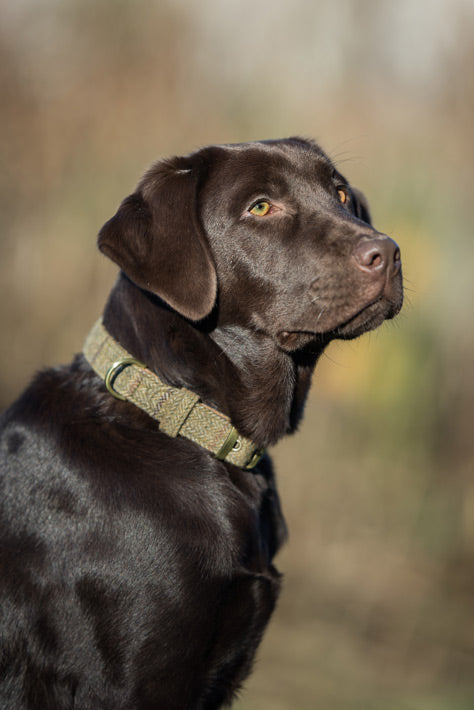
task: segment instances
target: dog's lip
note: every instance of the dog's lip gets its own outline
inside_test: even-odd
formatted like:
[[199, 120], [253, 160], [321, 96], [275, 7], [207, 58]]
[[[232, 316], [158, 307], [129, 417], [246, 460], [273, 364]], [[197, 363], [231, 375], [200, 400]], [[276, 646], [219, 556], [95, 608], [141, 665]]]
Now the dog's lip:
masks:
[[[297, 329], [285, 329], [278, 332], [276, 337], [282, 347], [291, 348], [303, 338], [307, 341], [325, 339], [329, 340], [333, 338], [343, 336], [348, 337], [360, 335], [379, 326], [382, 322], [393, 318], [400, 312], [403, 301], [402, 296], [396, 301], [386, 298], [383, 292], [378, 297], [373, 299], [351, 315], [327, 330], [318, 331], [307, 328]], [[384, 303], [384, 307], [380, 309], [376, 307], [381, 303]]]
[[323, 347], [327, 344], [325, 336], [308, 330], [281, 330], [276, 335], [276, 340], [279, 346], [286, 352], [293, 352], [301, 349], [311, 343], [317, 342]]
[[[355, 337], [376, 328], [386, 320], [392, 319], [400, 312], [403, 302], [402, 293], [398, 299], [387, 298], [384, 291], [379, 297], [375, 298], [358, 310], [351, 316], [333, 327], [326, 335], [336, 337], [344, 336], [351, 337]], [[383, 307], [379, 308], [380, 303]]]
[[357, 336], [374, 329], [380, 325], [386, 320], [392, 318], [395, 314], [389, 303], [388, 308], [380, 309], [373, 308], [385, 299], [379, 298], [369, 304], [352, 316], [352, 317], [336, 326], [331, 332], [336, 336]]
[[[401, 310], [403, 303], [403, 289], [400, 282], [400, 289], [397, 288], [397, 278], [388, 278], [388, 274], [385, 282], [381, 284], [379, 288], [370, 300], [330, 328], [323, 331], [315, 331], [319, 335], [335, 336], [346, 330], [349, 335], [352, 326], [355, 326], [358, 335], [366, 331], [376, 328], [385, 320], [393, 319]], [[382, 304], [382, 309], [374, 311], [378, 304]], [[398, 270], [396, 276], [400, 273]], [[364, 325], [368, 326], [364, 329]]]

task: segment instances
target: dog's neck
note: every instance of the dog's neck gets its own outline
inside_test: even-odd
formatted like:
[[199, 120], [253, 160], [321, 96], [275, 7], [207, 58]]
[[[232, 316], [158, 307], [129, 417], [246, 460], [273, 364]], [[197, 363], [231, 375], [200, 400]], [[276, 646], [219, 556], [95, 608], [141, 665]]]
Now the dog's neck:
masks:
[[226, 414], [240, 433], [263, 447], [277, 442], [282, 436], [295, 430], [302, 414], [314, 367], [323, 347], [313, 347], [292, 354], [284, 352], [269, 336], [240, 326], [196, 325], [189, 322], [150, 294], [140, 289], [122, 274], [119, 278], [111, 294], [104, 313], [104, 325], [113, 337], [137, 359], [145, 363], [163, 379], [174, 386], [184, 386], [198, 394], [204, 402]]

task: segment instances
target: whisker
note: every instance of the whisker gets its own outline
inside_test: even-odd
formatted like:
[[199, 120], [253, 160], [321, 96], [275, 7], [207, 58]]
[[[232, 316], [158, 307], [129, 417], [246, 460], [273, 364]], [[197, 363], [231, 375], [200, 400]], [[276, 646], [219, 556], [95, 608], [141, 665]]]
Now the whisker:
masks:
[[323, 307], [320, 312], [317, 318], [315, 326], [316, 325], [317, 325], [322, 316], [325, 312], [327, 309]]

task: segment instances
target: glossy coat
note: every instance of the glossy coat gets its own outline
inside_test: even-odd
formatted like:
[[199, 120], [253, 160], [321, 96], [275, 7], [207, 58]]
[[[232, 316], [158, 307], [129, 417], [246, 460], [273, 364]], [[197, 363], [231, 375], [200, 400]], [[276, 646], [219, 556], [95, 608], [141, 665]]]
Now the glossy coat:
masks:
[[[252, 666], [255, 651], [277, 600], [281, 577], [271, 563], [286, 534], [270, 459], [266, 455], [252, 472], [221, 463], [189, 440], [169, 438], [158, 430], [157, 423], [130, 403], [115, 400], [79, 354], [70, 365], [43, 371], [1, 418], [0, 534], [0, 706], [5, 710], [213, 710], [231, 702]], [[104, 325], [125, 348], [169, 383], [195, 390], [205, 402], [228, 414], [240, 433], [267, 447], [295, 429], [301, 417], [314, 365], [330, 339], [355, 337], [397, 314], [402, 302], [400, 255], [396, 244], [372, 228], [365, 198], [348, 184], [317, 145], [298, 138], [210, 148], [155, 164], [100, 232], [99, 247], [122, 269], [104, 311]], [[264, 217], [250, 211], [258, 200], [271, 205]]]

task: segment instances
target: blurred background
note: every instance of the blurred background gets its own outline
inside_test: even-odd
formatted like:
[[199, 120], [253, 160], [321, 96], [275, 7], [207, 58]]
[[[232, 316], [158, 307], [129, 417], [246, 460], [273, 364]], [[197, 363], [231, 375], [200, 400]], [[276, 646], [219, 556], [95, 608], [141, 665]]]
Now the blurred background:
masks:
[[474, 378], [472, 195], [474, 148], [474, 3], [470, 0], [311, 0], [133, 0], [0, 0], [0, 407], [6, 407], [41, 366], [70, 360], [99, 313], [117, 272], [96, 250], [95, 235], [152, 161], [212, 143], [301, 135], [317, 139], [347, 177], [368, 195], [376, 227], [394, 237], [403, 251], [407, 303], [398, 319], [352, 343], [333, 343], [317, 369], [301, 431], [275, 448], [274, 457], [291, 538], [276, 563], [285, 576], [284, 592], [260, 650], [254, 672], [235, 707], [248, 710], [472, 710], [474, 703]]

